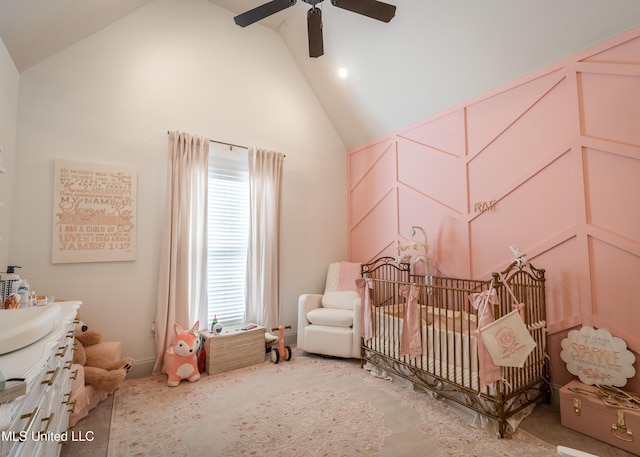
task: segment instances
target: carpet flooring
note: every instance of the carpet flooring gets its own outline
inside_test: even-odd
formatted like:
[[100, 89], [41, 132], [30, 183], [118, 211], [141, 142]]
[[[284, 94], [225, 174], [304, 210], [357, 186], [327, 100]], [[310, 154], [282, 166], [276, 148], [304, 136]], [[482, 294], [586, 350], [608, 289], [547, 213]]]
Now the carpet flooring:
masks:
[[491, 433], [468, 426], [451, 408], [425, 394], [396, 383], [375, 378], [359, 367], [359, 362], [317, 357], [295, 350], [293, 360], [276, 364], [268, 362], [213, 376], [204, 375], [197, 383], [184, 383], [174, 388], [167, 387], [164, 376], [127, 380], [115, 394], [92, 411], [89, 416], [78, 423], [74, 430], [93, 433], [93, 442], [64, 444], [61, 457], [107, 457], [161, 455], [262, 456], [418, 456], [554, 456], [556, 444], [572, 447], [603, 457], [626, 457], [632, 455], [561, 426], [558, 409], [550, 405], [538, 405], [509, 439], [498, 439]]

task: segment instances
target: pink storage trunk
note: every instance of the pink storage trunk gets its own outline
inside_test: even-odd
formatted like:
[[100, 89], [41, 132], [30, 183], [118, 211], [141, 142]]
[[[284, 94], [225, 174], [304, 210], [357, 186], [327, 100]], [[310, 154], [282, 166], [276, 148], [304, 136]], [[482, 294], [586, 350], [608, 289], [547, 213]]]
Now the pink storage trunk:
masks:
[[560, 389], [561, 424], [564, 426], [637, 455], [640, 455], [640, 412], [606, 405], [596, 396], [592, 394], [578, 393], [570, 391], [569, 388], [577, 388], [587, 391], [596, 391], [597, 387], [584, 384], [578, 381], [572, 381]]

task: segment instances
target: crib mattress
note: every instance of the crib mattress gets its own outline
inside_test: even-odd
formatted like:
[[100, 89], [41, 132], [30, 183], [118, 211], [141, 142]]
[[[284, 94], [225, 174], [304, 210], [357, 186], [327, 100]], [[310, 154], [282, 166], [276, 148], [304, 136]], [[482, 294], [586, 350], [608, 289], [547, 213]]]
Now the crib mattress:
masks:
[[[437, 375], [473, 389], [477, 388], [478, 369], [477, 342], [474, 332], [475, 326], [474, 316], [464, 316], [458, 312], [445, 312], [429, 307], [423, 307], [421, 315], [429, 319], [422, 319], [422, 344], [423, 352], [422, 357], [413, 361], [411, 365], [428, 368], [429, 373], [436, 369], [442, 370]], [[374, 340], [371, 347], [395, 358], [399, 357], [400, 342], [402, 338], [402, 331], [404, 323], [402, 311], [403, 306], [393, 306], [379, 307], [373, 319]]]
[[376, 337], [366, 342], [366, 346], [387, 356], [397, 360], [403, 360], [406, 364], [467, 388], [474, 390], [479, 390], [479, 379], [477, 369], [468, 369], [469, 363], [463, 363], [460, 358], [461, 352], [458, 353], [458, 357], [447, 360], [433, 355], [429, 356], [425, 354], [418, 358], [410, 359], [408, 355], [400, 358], [400, 346], [398, 342]]

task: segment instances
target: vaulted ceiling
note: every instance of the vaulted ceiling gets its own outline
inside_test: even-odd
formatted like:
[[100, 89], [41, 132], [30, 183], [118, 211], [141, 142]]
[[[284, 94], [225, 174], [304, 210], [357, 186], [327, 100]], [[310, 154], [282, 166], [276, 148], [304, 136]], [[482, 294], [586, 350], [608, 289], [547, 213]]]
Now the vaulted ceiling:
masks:
[[[324, 56], [314, 59], [308, 58], [306, 13], [310, 6], [302, 1], [250, 27], [267, 26], [280, 35], [348, 148], [356, 147], [571, 54], [591, 46], [607, 38], [640, 25], [640, 2], [635, 0], [491, 0], [386, 0], [397, 6], [396, 16], [388, 25], [333, 6], [330, 1], [318, 3], [323, 12]], [[185, 1], [176, 0], [0, 0], [0, 36], [20, 73], [152, 1]], [[267, 0], [207, 0], [231, 13], [229, 18], [262, 4]], [[347, 79], [338, 79], [337, 72], [341, 65], [350, 71]]]

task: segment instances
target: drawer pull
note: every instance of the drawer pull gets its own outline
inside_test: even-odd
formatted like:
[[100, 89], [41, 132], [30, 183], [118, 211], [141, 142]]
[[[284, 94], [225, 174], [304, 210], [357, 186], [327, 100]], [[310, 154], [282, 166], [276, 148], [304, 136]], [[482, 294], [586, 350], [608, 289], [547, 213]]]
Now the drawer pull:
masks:
[[70, 370], [72, 366], [73, 362], [71, 359], [64, 364], [63, 369]]
[[54, 412], [52, 412], [49, 416], [42, 419], [41, 418], [41, 423], [46, 422], [46, 426], [39, 432], [39, 436], [41, 436], [46, 435], [53, 420], [54, 416]]
[[76, 380], [78, 372], [78, 369], [74, 370], [70, 376], [71, 381], [72, 380]]
[[63, 400], [61, 404], [64, 405], [69, 405], [70, 398], [71, 396], [71, 391], [63, 396]]
[[35, 420], [40, 411], [39, 407], [35, 407], [35, 408], [31, 413], [25, 414], [20, 417], [20, 420], [29, 419], [26, 424], [20, 435], [21, 437], [25, 437], [24, 439], [21, 439], [21, 441], [25, 441], [27, 436], [30, 436], [30, 431]]
[[58, 347], [59, 352], [54, 355], [57, 357], [64, 357], [68, 348], [68, 344], [64, 346]]
[[66, 335], [66, 338], [73, 338], [74, 336], [74, 332], [73, 330], [69, 330]]
[[47, 375], [51, 375], [50, 379], [41, 381], [41, 384], [45, 384], [49, 386], [53, 385], [59, 371], [59, 367], [52, 371], [47, 371]]
[[76, 400], [72, 401], [74, 402], [69, 403], [68, 413], [73, 413], [75, 409], [76, 404]]

